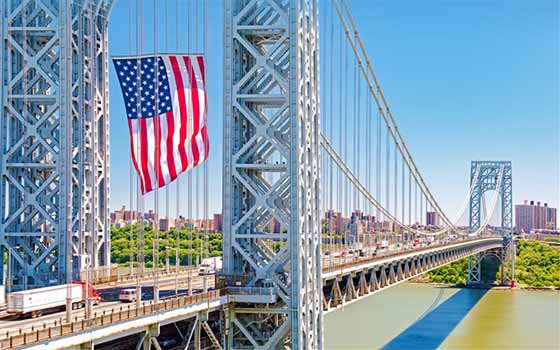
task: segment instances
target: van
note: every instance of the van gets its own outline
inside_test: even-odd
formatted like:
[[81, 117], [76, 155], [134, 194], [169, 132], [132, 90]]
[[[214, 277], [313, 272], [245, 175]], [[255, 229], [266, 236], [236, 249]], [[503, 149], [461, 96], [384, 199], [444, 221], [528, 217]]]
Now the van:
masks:
[[122, 302], [132, 302], [136, 301], [136, 289], [130, 288], [128, 289], [124, 289], [120, 291], [119, 296], [119, 300]]

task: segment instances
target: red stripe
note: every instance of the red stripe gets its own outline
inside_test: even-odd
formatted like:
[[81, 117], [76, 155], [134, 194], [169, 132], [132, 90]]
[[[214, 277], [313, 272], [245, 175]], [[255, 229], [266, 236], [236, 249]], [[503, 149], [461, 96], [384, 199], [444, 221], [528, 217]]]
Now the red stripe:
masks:
[[203, 140], [205, 147], [205, 156], [204, 160], [208, 159], [209, 151], [209, 143], [207, 131], [207, 121], [208, 107], [208, 103], [205, 82], [205, 71], [204, 60], [202, 56], [197, 56], [197, 60], [200, 68], [201, 69], [201, 73], [203, 84], [205, 104], [205, 108], [203, 117], [204, 119], [204, 125], [202, 129], [202, 134]]
[[181, 120], [180, 127], [179, 154], [180, 153], [182, 168], [181, 170], [183, 171], [187, 169], [189, 162], [187, 156], [185, 147], [185, 143], [187, 136], [187, 118], [186, 101], [183, 81], [182, 76], [180, 70], [179, 64], [175, 56], [170, 56], [169, 58], [173, 71], [178, 94], [180, 115]]
[[205, 76], [204, 61], [202, 56], [197, 56], [197, 60], [201, 71], [201, 75], [203, 83], [204, 89], [205, 91]]
[[209, 151], [209, 141], [207, 131], [207, 127], [208, 126], [204, 125], [201, 131], [203, 140], [205, 147], [204, 159], [202, 160], [206, 160], [208, 159]]
[[139, 122], [140, 134], [139, 132], [140, 140], [140, 160], [143, 176], [145, 180], [144, 183], [144, 187], [141, 192], [144, 194], [153, 190], [152, 183], [148, 169], [148, 154], [147, 131], [146, 122], [145, 118], [139, 118]]
[[160, 118], [159, 114], [152, 119], [154, 119], [155, 153], [155, 157], [154, 162], [157, 180], [158, 188], [165, 185], [165, 180], [163, 176], [161, 162], [161, 145], [162, 139], [161, 141], [162, 135]]
[[167, 125], [167, 163], [171, 181], [177, 177], [177, 172], [175, 166], [174, 154], [175, 150], [173, 148], [174, 126], [174, 115], [171, 111], [166, 113]]
[[190, 85], [191, 97], [193, 109], [193, 132], [191, 136], [191, 144], [193, 156], [194, 168], [199, 164], [200, 158], [198, 147], [196, 141], [196, 137], [199, 132], [199, 128], [200, 110], [198, 96], [198, 90], [196, 80], [195, 73], [190, 60], [190, 57], [187, 56], [183, 57], [189, 75], [190, 81]]
[[144, 191], [144, 185], [142, 173], [140, 171], [136, 160], [135, 149], [133, 134], [132, 119], [127, 117], [128, 121], [129, 131], [130, 140], [130, 144], [132, 160], [134, 167], [140, 178], [141, 190], [143, 194]]

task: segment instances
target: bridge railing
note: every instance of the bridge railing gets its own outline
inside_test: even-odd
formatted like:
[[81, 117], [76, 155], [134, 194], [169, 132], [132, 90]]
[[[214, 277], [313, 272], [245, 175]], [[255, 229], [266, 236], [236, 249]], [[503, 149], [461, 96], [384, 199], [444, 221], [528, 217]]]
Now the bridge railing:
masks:
[[[102, 285], [114, 283], [121, 283], [132, 282], [136, 281], [139, 276], [141, 280], [142, 279], [147, 279], [154, 278], [156, 273], [153, 269], [149, 269], [140, 274], [141, 273], [120, 273], [116, 270], [111, 270], [111, 274], [98, 274], [93, 277], [93, 284], [97, 286]], [[177, 269], [176, 267], [160, 268], [157, 273], [159, 278], [173, 276], [179, 273], [185, 273], [197, 271], [195, 266], [182, 266]], [[81, 277], [85, 281], [85, 275]]]
[[60, 322], [48, 325], [46, 323], [41, 326], [28, 329], [21, 329], [15, 334], [6, 333], [0, 335], [5, 337], [0, 338], [0, 349], [9, 349], [49, 340], [74, 333], [140, 317], [158, 312], [166, 311], [206, 301], [214, 300], [222, 296], [226, 295], [226, 289], [221, 289], [208, 292], [168, 299], [155, 303], [145, 303], [139, 307], [133, 307], [130, 304], [127, 308], [120, 307], [104, 311], [87, 320], [83, 319], [67, 323]]
[[451, 243], [444, 243], [436, 244], [416, 249], [408, 250], [400, 250], [393, 252], [380, 254], [373, 257], [362, 258], [358, 258], [349, 262], [327, 266], [323, 268], [323, 273], [327, 272], [327, 273], [345, 268], [354, 266], [365, 263], [374, 262], [378, 260], [394, 257], [401, 255], [405, 253], [421, 252], [439, 248], [443, 248], [449, 246], [462, 243], [474, 242], [486, 238], [500, 238], [497, 236], [485, 236], [483, 237], [469, 238], [462, 240], [455, 241]]

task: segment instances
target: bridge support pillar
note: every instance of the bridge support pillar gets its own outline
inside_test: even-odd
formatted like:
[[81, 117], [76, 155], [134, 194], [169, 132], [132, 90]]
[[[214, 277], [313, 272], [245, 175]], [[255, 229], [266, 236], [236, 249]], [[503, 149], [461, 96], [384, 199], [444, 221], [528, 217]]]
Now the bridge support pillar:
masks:
[[[223, 274], [227, 285], [239, 293], [230, 316], [230, 348], [278, 349], [287, 346], [293, 349], [318, 350], [323, 348], [322, 280], [321, 257], [320, 153], [319, 28], [319, 0], [248, 1], [244, 0], [225, 0], [224, 5], [225, 33], [224, 68], [224, 142], [223, 197]], [[278, 229], [269, 230], [271, 219], [281, 224]], [[270, 249], [277, 243], [285, 243], [280, 249]]]
[[161, 347], [158, 342], [157, 339], [160, 333], [160, 324], [158, 323], [153, 325], [149, 326], [144, 335], [142, 345], [142, 349], [145, 350], [151, 350], [153, 344], [157, 350], [161, 350]]
[[481, 280], [481, 267], [482, 253], [479, 253], [468, 257], [468, 275], [467, 284], [469, 285], [480, 284]]

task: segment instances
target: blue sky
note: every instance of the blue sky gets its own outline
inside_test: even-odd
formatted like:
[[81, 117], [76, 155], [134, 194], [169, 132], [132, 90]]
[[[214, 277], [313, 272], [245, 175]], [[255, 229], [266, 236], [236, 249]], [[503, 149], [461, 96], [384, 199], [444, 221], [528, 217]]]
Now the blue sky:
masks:
[[[401, 130], [428, 184], [446, 211], [453, 212], [459, 205], [467, 189], [470, 160], [509, 160], [513, 161], [514, 203], [533, 199], [559, 206], [559, 46], [559, 8], [556, 0], [523, 1], [513, 0], [441, 0], [419, 1], [389, 0], [353, 0], [350, 6], [387, 98]], [[211, 147], [209, 166], [210, 172], [210, 213], [221, 211], [223, 23], [223, 0], [213, 0], [209, 2], [208, 58], [209, 124]], [[122, 98], [112, 66], [110, 72], [111, 162], [111, 208], [116, 208], [129, 203], [129, 140]], [[111, 16], [109, 35], [110, 55], [129, 54], [129, 0], [118, 0]], [[187, 51], [187, 35], [182, 35], [177, 49], [175, 32], [191, 33], [181, 17], [179, 30], [175, 30], [175, 0], [168, 0], [169, 42], [166, 50], [163, 22], [159, 24], [158, 46], [160, 51]], [[153, 52], [153, 1], [147, 1], [144, 52]], [[163, 16], [165, 0], [159, 0], [158, 13]], [[191, 43], [192, 51], [202, 51], [202, 38], [196, 47]], [[184, 14], [186, 1], [180, 1], [179, 11]], [[183, 193], [186, 181], [182, 180]]]

